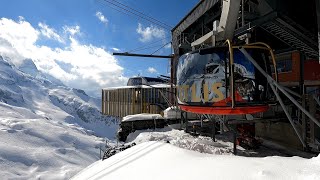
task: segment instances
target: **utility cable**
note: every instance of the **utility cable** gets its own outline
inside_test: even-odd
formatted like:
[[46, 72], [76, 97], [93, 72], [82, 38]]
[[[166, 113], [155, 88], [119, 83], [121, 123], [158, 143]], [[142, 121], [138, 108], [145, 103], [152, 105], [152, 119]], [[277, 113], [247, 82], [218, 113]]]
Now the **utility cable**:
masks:
[[172, 42], [169, 42], [165, 44], [158, 49], [149, 55], [152, 55], [157, 52], [161, 49], [167, 45], [171, 43]]
[[153, 46], [147, 47], [134, 50], [135, 51], [128, 51], [128, 53], [136, 52], [148, 49], [156, 48], [160, 46], [161, 45], [155, 45]]
[[[138, 19], [137, 17], [133, 16], [133, 15], [126, 12], [120, 10], [116, 8], [111, 5], [107, 4], [104, 4], [100, 1], [98, 2], [102, 5], [106, 5], [112, 9], [113, 9], [119, 12], [129, 16], [133, 18]], [[105, 0], [101, 0], [103, 1]]]
[[131, 50], [127, 52], [132, 52], [138, 50], [140, 50], [141, 49], [149, 46], [160, 42], [164, 40], [168, 39], [168, 37], [164, 38], [161, 39], [147, 44], [139, 47]]
[[129, 9], [118, 4], [113, 2], [113, 1], [106, 0], [102, 0], [104, 1], [125, 11], [132, 14], [137, 16], [145, 20], [155, 24], [165, 29], [170, 31], [171, 29], [155, 21], [151, 20], [150, 19], [143, 16], [142, 15], [132, 11], [132, 10]]
[[172, 29], [172, 26], [169, 25], [150, 16], [149, 16], [146, 14], [141, 12], [126, 5], [116, 0], [113, 0], [113, 1], [118, 3], [125, 7], [127, 7], [127, 8], [136, 12], [150, 19], [166, 26], [171, 29]]

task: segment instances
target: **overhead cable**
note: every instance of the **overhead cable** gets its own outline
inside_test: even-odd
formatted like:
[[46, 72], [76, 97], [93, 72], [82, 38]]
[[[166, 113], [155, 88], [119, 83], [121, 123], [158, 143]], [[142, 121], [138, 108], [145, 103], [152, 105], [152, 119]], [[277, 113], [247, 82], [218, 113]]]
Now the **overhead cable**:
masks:
[[172, 42], [169, 42], [165, 44], [158, 49], [149, 55], [152, 55], [157, 52], [161, 49], [167, 45], [171, 43]]
[[156, 21], [152, 19], [155, 19], [148, 16], [144, 15], [144, 13], [142, 13], [136, 10], [132, 10], [132, 8], [128, 8], [128, 6], [125, 6], [119, 3], [117, 3], [117, 1], [106, 0], [102, 0], [122, 10], [121, 12], [126, 11], [124, 12], [128, 12], [124, 14], [130, 13], [140, 18], [150, 22], [163, 28], [170, 31], [171, 29], [169, 25], [169, 27], [164, 23], [158, 23], [161, 21], [156, 20]]

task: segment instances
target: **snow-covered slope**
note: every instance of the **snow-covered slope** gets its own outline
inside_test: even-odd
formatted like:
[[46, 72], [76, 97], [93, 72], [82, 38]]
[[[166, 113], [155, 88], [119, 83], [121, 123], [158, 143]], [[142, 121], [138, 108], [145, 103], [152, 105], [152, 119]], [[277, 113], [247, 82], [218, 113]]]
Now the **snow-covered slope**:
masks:
[[105, 138], [114, 139], [117, 128], [117, 124], [116, 120], [110, 117], [102, 116], [99, 110], [100, 100], [88, 96], [84, 91], [67, 87], [58, 80], [48, 76], [38, 71], [32, 60], [27, 60], [18, 67], [11, 64], [9, 59], [0, 56], [0, 135], [2, 140], [0, 142], [0, 170], [1, 179], [34, 179], [38, 178], [45, 179], [68, 179], [81, 169], [99, 159], [99, 151], [98, 147], [104, 143]]
[[[76, 180], [87, 179], [128, 179], [132, 180], [137, 179], [179, 179], [183, 180], [204, 179], [299, 179], [316, 179], [320, 180], [320, 155], [317, 157], [313, 154], [302, 152], [274, 144], [263, 145], [258, 149], [250, 150], [246, 150], [237, 145], [238, 152], [237, 156], [233, 155], [232, 133], [225, 133], [222, 135], [216, 135], [216, 142], [209, 137], [199, 136], [193, 136], [181, 130], [172, 129], [170, 126], [162, 129], [150, 130], [140, 130], [130, 134], [127, 139], [128, 144], [138, 144], [103, 161], [99, 160], [86, 168], [72, 178]], [[295, 156], [291, 157], [293, 154], [301, 156], [299, 157]]]
[[76, 180], [85, 180], [90, 179], [94, 180], [103, 179], [140, 180], [145, 179], [160, 180], [175, 179], [173, 180], [218, 179], [242, 179], [246, 180], [250, 179], [254, 180], [259, 179], [320, 179], [320, 156], [309, 159], [305, 159], [298, 157], [281, 157], [277, 156], [261, 158], [244, 157], [225, 155], [214, 155], [201, 153], [180, 148], [167, 143], [161, 142], [150, 141], [132, 147], [103, 161], [99, 160], [82, 171], [73, 178]]

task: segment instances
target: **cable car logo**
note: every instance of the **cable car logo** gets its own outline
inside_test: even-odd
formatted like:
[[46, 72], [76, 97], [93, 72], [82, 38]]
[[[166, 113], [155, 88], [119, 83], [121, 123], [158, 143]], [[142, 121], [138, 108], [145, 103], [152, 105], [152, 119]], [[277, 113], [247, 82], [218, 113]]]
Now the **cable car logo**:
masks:
[[[223, 93], [220, 89], [221, 88], [223, 84], [220, 82], [216, 82], [211, 85], [209, 89], [209, 87], [208, 83], [202, 84], [200, 85], [197, 83], [192, 84], [191, 87], [187, 85], [178, 86], [178, 90], [179, 98], [181, 101], [188, 101], [188, 96], [189, 98], [191, 94], [191, 102], [204, 102], [202, 103], [209, 102], [217, 102], [222, 100], [226, 98], [225, 97]], [[197, 90], [200, 89], [203, 91], [201, 93], [197, 93]], [[209, 95], [210, 95], [213, 94], [211, 99], [209, 101]], [[202, 87], [198, 87], [202, 85]]]

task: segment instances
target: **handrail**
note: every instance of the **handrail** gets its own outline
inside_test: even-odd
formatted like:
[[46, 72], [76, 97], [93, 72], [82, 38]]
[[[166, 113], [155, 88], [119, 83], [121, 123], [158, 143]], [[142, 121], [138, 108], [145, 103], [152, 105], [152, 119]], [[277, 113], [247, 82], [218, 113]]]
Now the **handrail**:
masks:
[[233, 49], [240, 49], [238, 48], [243, 47], [249, 49], [258, 49], [269, 50], [269, 48], [258, 46], [251, 46], [247, 45], [243, 45], [241, 46], [233, 46]]
[[232, 103], [232, 108], [236, 107], [235, 106], [235, 100], [234, 85], [234, 63], [233, 48], [230, 40], [228, 38], [226, 41], [227, 45], [228, 43], [229, 50], [230, 68], [230, 72], [231, 80], [230, 78], [231, 84], [230, 82], [231, 88], [231, 93], [230, 91]]
[[[272, 49], [268, 44], [261, 42], [257, 42], [253, 43], [247, 44], [247, 46], [262, 45], [266, 47], [267, 47], [268, 51], [269, 50], [272, 60], [274, 67], [275, 78], [276, 82], [278, 82], [278, 78], [277, 67], [276, 63], [275, 56]], [[244, 45], [243, 47], [245, 47]]]
[[235, 106], [235, 91], [234, 86], [235, 88], [234, 81], [234, 58], [233, 49], [239, 49], [240, 47], [244, 48], [253, 49], [259, 49], [268, 50], [271, 56], [273, 65], [274, 66], [275, 80], [277, 83], [278, 81], [277, 67], [276, 65], [275, 56], [272, 49], [271, 48], [268, 44], [261, 42], [257, 42], [248, 44], [241, 46], [232, 46], [232, 44], [230, 40], [228, 39], [224, 42], [228, 44], [229, 52], [229, 57], [230, 61], [229, 63], [230, 67], [229, 71], [230, 69], [230, 91], [232, 103], [232, 108], [236, 107]]
[[[280, 89], [281, 92], [285, 95], [301, 110], [309, 117], [311, 118], [306, 110], [298, 103], [284, 90], [283, 89], [271, 76], [267, 74], [267, 72], [263, 70], [255, 60], [249, 54], [244, 48], [239, 48], [239, 49], [248, 60], [256, 67], [258, 71], [260, 71], [262, 75], [266, 77], [271, 88], [280, 104], [288, 119], [292, 126], [300, 141], [303, 145], [303, 147], [306, 147], [306, 144], [303, 139], [295, 125], [290, 114], [286, 108], [286, 107], [282, 99], [276, 89], [276, 87]], [[313, 121], [317, 124], [318, 123], [317, 120]]]

